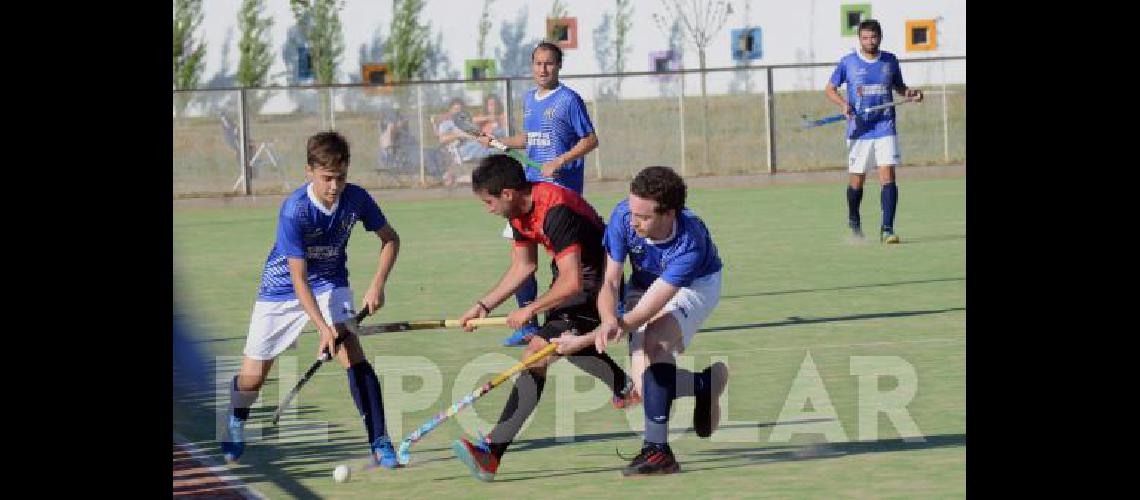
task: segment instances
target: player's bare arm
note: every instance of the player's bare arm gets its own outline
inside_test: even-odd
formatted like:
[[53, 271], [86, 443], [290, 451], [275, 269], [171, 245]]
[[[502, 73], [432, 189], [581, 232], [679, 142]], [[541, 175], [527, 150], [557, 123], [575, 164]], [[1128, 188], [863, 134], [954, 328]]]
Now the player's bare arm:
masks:
[[548, 291], [537, 298], [534, 302], [523, 308], [516, 310], [508, 316], [507, 325], [513, 328], [519, 328], [537, 314], [554, 308], [563, 303], [573, 295], [582, 291], [581, 267], [581, 251], [574, 249], [563, 254], [555, 260], [558, 271], [558, 276]]
[[[518, 149], [526, 148], [526, 135], [522, 133], [511, 136], [500, 137], [499, 141], [509, 148]], [[491, 136], [484, 134], [477, 138], [477, 141], [484, 147], [490, 147]]]
[[623, 262], [617, 261], [607, 254], [607, 260], [603, 284], [599, 291], [597, 304], [599, 315], [601, 321], [598, 327], [588, 335], [593, 339], [598, 352], [604, 352], [608, 342], [619, 340], [622, 331], [616, 309], [618, 298], [621, 288], [621, 283], [623, 276]]
[[550, 177], [554, 177], [564, 165], [586, 155], [598, 147], [599, 142], [595, 133], [592, 132], [581, 139], [568, 151], [543, 164], [541, 169], [544, 176]]
[[676, 294], [681, 289], [657, 277], [652, 283], [635, 308], [622, 316], [619, 320], [622, 334], [637, 330], [637, 329], [660, 316], [664, 307]]
[[399, 236], [390, 224], [386, 224], [380, 229], [375, 231], [381, 241], [382, 246], [379, 255], [378, 267], [364, 295], [362, 307], [368, 308], [369, 314], [373, 314], [384, 305], [385, 299], [384, 289], [389, 275], [397, 259], [400, 243]]
[[853, 115], [850, 104], [839, 94], [837, 87], [829, 82], [825, 87], [825, 94], [830, 101], [842, 108], [842, 112], [849, 120]]
[[901, 85], [896, 87], [896, 92], [900, 93], [908, 100], [916, 102], [922, 102], [923, 98], [923, 94], [921, 90], [917, 89], [910, 88], [905, 85]]
[[[512, 246], [512, 258], [511, 265], [492, 290], [483, 296], [458, 319], [462, 325], [469, 319], [485, 317], [501, 303], [511, 297], [522, 284], [537, 268], [537, 245], [533, 243], [525, 246]], [[475, 327], [464, 326], [464, 330], [469, 332], [474, 331]]]
[[291, 278], [296, 296], [311, 321], [316, 327], [321, 339], [316, 353], [319, 358], [326, 348], [332, 356], [336, 354], [336, 341], [338, 334], [333, 326], [326, 323], [313, 294], [307, 280], [307, 268], [304, 258], [289, 257], [287, 260]]

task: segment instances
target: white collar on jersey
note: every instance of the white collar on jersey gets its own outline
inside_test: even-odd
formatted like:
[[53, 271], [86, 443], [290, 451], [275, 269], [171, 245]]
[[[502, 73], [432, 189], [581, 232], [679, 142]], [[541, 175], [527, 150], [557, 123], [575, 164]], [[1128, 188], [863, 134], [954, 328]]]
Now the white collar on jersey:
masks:
[[535, 96], [535, 101], [541, 101], [549, 97], [559, 91], [563, 86], [561, 82], [556, 88], [541, 96], [540, 97], [536, 89]]
[[675, 218], [673, 226], [672, 231], [669, 236], [662, 240], [655, 241], [648, 237], [646, 237], [646, 241], [651, 244], [660, 245], [668, 243], [676, 237], [678, 228], [679, 220]]
[[335, 212], [339, 205], [339, 196], [331, 208], [326, 209], [320, 199], [318, 198], [313, 190], [312, 184], [311, 182], [306, 185], [306, 192], [310, 201], [316, 208], [327, 216], [331, 216]]
[[857, 48], [854, 51], [859, 58], [863, 61], [869, 63], [873, 63], [877, 62], [881, 59], [882, 55], [882, 50], [879, 51], [877, 55], [874, 59], [869, 59], [862, 53], [861, 49]]

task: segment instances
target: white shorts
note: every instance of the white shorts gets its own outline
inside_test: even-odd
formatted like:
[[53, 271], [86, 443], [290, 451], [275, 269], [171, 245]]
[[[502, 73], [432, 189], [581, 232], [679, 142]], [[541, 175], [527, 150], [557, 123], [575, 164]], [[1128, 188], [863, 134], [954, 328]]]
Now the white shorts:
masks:
[[871, 139], [847, 140], [848, 152], [848, 173], [863, 174], [867, 169], [882, 166], [900, 165], [901, 158], [896, 135]]
[[[683, 336], [682, 343], [677, 352], [683, 352], [691, 342], [693, 337], [703, 322], [708, 317], [718, 304], [721, 290], [721, 271], [695, 280], [687, 287], [682, 287], [665, 305], [662, 310], [673, 315], [680, 327]], [[625, 301], [625, 311], [630, 311], [635, 307], [637, 302], [646, 291], [634, 289], [630, 286], [627, 290]], [[648, 322], [639, 328], [638, 332], [643, 334]]]
[[[283, 301], [260, 301], [255, 302], [244, 351], [246, 357], [262, 361], [274, 359], [287, 348], [295, 346], [296, 341], [309, 318], [299, 300], [294, 299]], [[330, 324], [341, 323], [354, 316], [354, 311], [351, 290], [345, 286], [316, 294], [315, 298], [325, 321]]]

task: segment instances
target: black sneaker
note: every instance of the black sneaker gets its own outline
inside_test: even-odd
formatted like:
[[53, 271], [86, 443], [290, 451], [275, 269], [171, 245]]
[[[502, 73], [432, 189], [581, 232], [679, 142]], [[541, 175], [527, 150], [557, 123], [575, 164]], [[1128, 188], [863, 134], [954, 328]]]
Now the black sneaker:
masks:
[[639, 453], [622, 472], [623, 476], [635, 476], [669, 474], [679, 472], [680, 468], [670, 448], [666, 445], [662, 447], [646, 444]]
[[864, 239], [864, 234], [859, 223], [849, 222], [849, 226], [852, 232], [853, 237], [859, 239]]
[[694, 430], [699, 437], [708, 438], [719, 425], [720, 415], [719, 398], [724, 391], [728, 380], [728, 368], [723, 362], [717, 362], [703, 370], [701, 374], [709, 380], [709, 387], [703, 391], [697, 391], [693, 417]]

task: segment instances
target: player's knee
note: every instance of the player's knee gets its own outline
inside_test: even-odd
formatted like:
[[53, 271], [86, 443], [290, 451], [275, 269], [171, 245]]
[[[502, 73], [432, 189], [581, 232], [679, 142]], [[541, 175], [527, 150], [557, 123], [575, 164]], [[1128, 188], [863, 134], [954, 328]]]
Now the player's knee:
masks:
[[265, 377], [258, 373], [252, 374], [244, 374], [238, 375], [236, 383], [236, 389], [240, 391], [259, 391], [265, 381]]

